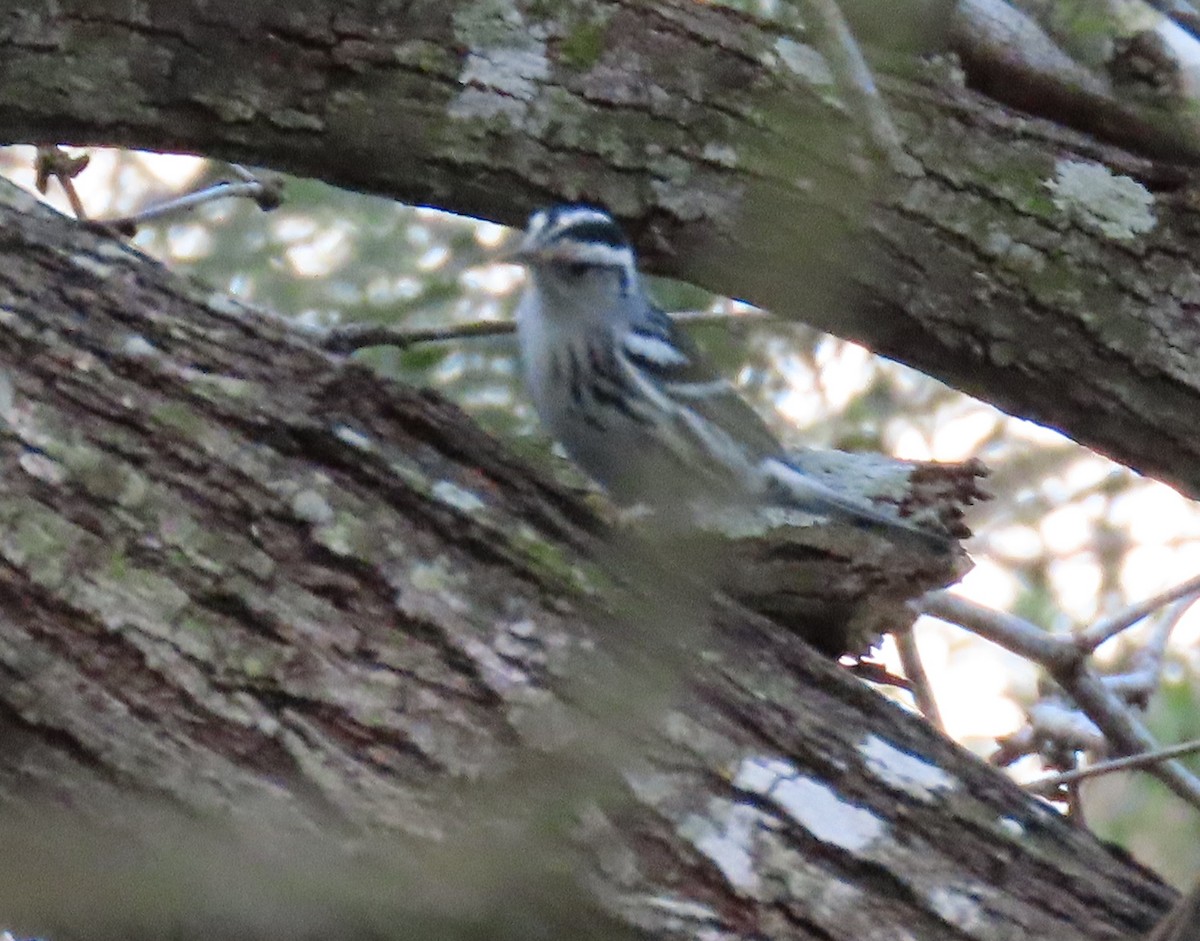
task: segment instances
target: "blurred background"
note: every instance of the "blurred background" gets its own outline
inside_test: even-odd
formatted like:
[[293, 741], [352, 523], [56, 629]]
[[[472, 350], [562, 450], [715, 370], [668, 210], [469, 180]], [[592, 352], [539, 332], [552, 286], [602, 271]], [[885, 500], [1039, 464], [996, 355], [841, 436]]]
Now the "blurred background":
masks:
[[[1164, 485], [1140, 477], [1045, 428], [1013, 418], [901, 365], [802, 325], [742, 316], [752, 308], [686, 285], [654, 279], [654, 295], [667, 310], [710, 310], [729, 319], [692, 326], [692, 335], [786, 440], [813, 446], [875, 451], [906, 459], [954, 461], [977, 456], [993, 470], [985, 486], [996, 496], [967, 517], [976, 535], [967, 545], [976, 567], [953, 590], [990, 607], [1013, 612], [1051, 631], [1064, 633], [1200, 573], [1200, 508]], [[487, 262], [509, 233], [498, 225], [341, 191], [310, 180], [287, 178], [282, 207], [266, 214], [249, 200], [225, 199], [141, 228], [131, 244], [182, 273], [310, 327], [363, 321], [420, 329], [508, 319], [524, 275], [517, 267]], [[557, 462], [520, 388], [515, 341], [506, 335], [366, 350], [355, 355], [389, 376], [442, 391], [529, 459]], [[1038, 671], [1029, 664], [956, 628], [923, 618], [916, 635], [948, 733], [984, 758], [1023, 723], [1023, 707], [1037, 699]], [[1138, 772], [1105, 776], [1082, 786], [1086, 824], [1181, 886], [1200, 872], [1200, 818], [1152, 779]], [[189, 157], [91, 149], [89, 166], [74, 182], [89, 218], [124, 216], [212, 181], [232, 178], [226, 165]], [[1173, 634], [1162, 685], [1148, 707], [1147, 723], [1163, 745], [1200, 737], [1200, 604], [1183, 614]], [[32, 147], [0, 148], [0, 173], [34, 192], [35, 152]], [[1100, 648], [1102, 661], [1117, 668], [1131, 657], [1152, 623], [1146, 622]], [[1037, 760], [1025, 759], [1011, 770], [1019, 780], [1041, 773]], [[52, 180], [46, 199], [64, 212], [71, 212], [60, 187]], [[894, 651], [884, 649], [883, 659], [898, 672]], [[1200, 757], [1186, 762], [1200, 774]]]

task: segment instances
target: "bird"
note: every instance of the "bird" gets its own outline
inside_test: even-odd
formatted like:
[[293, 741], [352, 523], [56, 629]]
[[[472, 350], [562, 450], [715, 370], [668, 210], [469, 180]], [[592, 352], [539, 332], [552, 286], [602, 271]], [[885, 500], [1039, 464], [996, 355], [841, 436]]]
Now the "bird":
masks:
[[504, 259], [525, 266], [528, 276], [514, 315], [524, 382], [539, 420], [579, 468], [608, 492], [618, 504], [669, 512], [772, 506], [801, 511], [890, 535], [917, 538], [945, 549], [952, 539], [856, 500], [801, 471], [760, 415], [708, 362], [687, 335], [648, 297], [631, 243], [610, 214], [598, 206], [566, 203], [533, 212], [520, 243]]

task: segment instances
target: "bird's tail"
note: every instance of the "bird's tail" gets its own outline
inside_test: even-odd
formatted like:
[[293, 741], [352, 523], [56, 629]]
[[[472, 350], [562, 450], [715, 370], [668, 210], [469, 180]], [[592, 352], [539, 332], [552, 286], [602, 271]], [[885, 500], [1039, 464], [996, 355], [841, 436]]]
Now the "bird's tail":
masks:
[[882, 535], [911, 541], [915, 539], [938, 552], [951, 552], [957, 545], [957, 540], [951, 536], [906, 520], [839, 492], [783, 460], [771, 458], [764, 461], [762, 465], [768, 498], [780, 504], [878, 532]]

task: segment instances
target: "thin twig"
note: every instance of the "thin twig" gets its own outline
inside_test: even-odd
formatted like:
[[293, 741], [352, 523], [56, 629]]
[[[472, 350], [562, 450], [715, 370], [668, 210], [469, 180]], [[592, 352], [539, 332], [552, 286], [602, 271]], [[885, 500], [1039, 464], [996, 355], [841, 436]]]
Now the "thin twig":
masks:
[[[1087, 716], [1099, 726], [1108, 740], [1119, 751], [1129, 755], [1158, 751], [1162, 748], [1138, 718], [1130, 711], [1122, 700], [1108, 689], [1094, 671], [1081, 665], [1073, 670], [1053, 673], [1054, 677], [1075, 700]], [[1167, 760], [1151, 767], [1151, 772], [1180, 797], [1200, 809], [1200, 780], [1178, 761]]]
[[871, 137], [886, 157], [893, 171], [908, 177], [920, 176], [922, 172], [919, 162], [904, 150], [902, 138], [876, 85], [871, 71], [837, 3], [832, 0], [813, 0], [811, 7], [836, 42], [836, 47], [825, 50], [845, 81], [858, 99], [858, 103]]
[[1144, 707], [1145, 703], [1159, 684], [1164, 663], [1167, 644], [1172, 632], [1184, 615], [1200, 598], [1200, 593], [1192, 593], [1171, 604], [1156, 620], [1148, 638], [1137, 652], [1134, 660], [1135, 668], [1124, 674], [1107, 677], [1105, 681], [1109, 688], [1126, 700]]
[[254, 172], [239, 164], [232, 163], [228, 164], [231, 171], [238, 177], [245, 182], [256, 182], [260, 179]]
[[944, 732], [945, 728], [927, 673], [924, 668], [917, 644], [913, 627], [894, 632], [894, 636], [904, 674], [908, 681], [917, 707], [927, 720], [938, 729]]
[[[1077, 637], [1062, 638], [1048, 635], [1035, 625], [1015, 616], [998, 612], [944, 591], [928, 593], [919, 603], [925, 612], [961, 626], [1043, 666], [1118, 751], [1128, 754], [1156, 751], [1161, 748], [1146, 728], [1133, 714], [1123, 700], [1108, 688], [1087, 662], [1088, 653], [1080, 648]], [[1152, 773], [1180, 797], [1200, 809], [1200, 780], [1177, 761], [1165, 761], [1152, 767]], [[1177, 590], [1168, 600], [1178, 596]]]
[[103, 224], [126, 234], [132, 234], [141, 224], [192, 210], [203, 204], [225, 198], [251, 198], [265, 211], [275, 208], [281, 203], [282, 190], [278, 180], [261, 180], [253, 177], [245, 178], [250, 172], [238, 167], [234, 171], [244, 179], [238, 182], [223, 181], [193, 192], [167, 200], [128, 216], [110, 220], [102, 220]]
[[1067, 785], [1067, 817], [1075, 823], [1080, 829], [1086, 829], [1087, 824], [1084, 815], [1082, 795], [1077, 785]]
[[39, 146], [36, 151], [35, 165], [36, 177], [36, 187], [40, 193], [46, 194], [50, 178], [56, 179], [63, 190], [77, 220], [86, 221], [88, 217], [72, 180], [89, 165], [90, 158], [87, 154], [72, 156], [55, 144], [54, 146]]
[[193, 209], [205, 203], [228, 197], [245, 197], [254, 198], [259, 194], [260, 186], [255, 182], [221, 182], [200, 190], [172, 198], [128, 216], [106, 221], [116, 227], [135, 226], [161, 218]]
[[[516, 331], [513, 321], [478, 321], [462, 324], [431, 328], [407, 328], [375, 323], [357, 323], [340, 325], [322, 330], [318, 334], [320, 345], [327, 351], [346, 354], [359, 349], [376, 346], [392, 346], [402, 349], [421, 343], [444, 342], [506, 335]], [[770, 316], [765, 312], [755, 311], [733, 315], [721, 312], [701, 311], [683, 311], [670, 314], [674, 321], [685, 324], [735, 322], [746, 318], [765, 319]]]
[[421, 329], [403, 328], [375, 323], [357, 323], [340, 325], [319, 332], [320, 345], [329, 352], [348, 353], [363, 348], [379, 346], [391, 346], [403, 349], [420, 343], [443, 342], [511, 334], [516, 329], [512, 321], [479, 321], [443, 327]]
[[36, 184], [39, 192], [45, 193], [50, 178], [56, 179], [64, 191], [78, 220], [131, 237], [142, 223], [191, 210], [207, 202], [230, 197], [253, 199], [265, 212], [275, 208], [282, 202], [282, 180], [274, 175], [260, 178], [251, 171], [239, 165], [229, 165], [241, 182], [221, 182], [147, 208], [128, 216], [104, 220], [89, 220], [72, 181], [88, 166], [89, 155], [71, 156], [56, 146], [42, 146], [37, 149], [36, 168]]
[[1200, 592], [1200, 576], [1196, 576], [1174, 587], [1128, 607], [1107, 618], [1102, 619], [1075, 634], [1075, 641], [1081, 650], [1087, 653], [1092, 652], [1107, 640], [1141, 620], [1156, 610], [1185, 596]]
[[1169, 759], [1177, 758], [1200, 751], [1200, 739], [1151, 751], [1095, 763], [1085, 767], [1043, 777], [1026, 784], [1025, 788], [1032, 793], [1044, 796], [1052, 795], [1061, 786], [1094, 777], [1125, 770], [1145, 768]]

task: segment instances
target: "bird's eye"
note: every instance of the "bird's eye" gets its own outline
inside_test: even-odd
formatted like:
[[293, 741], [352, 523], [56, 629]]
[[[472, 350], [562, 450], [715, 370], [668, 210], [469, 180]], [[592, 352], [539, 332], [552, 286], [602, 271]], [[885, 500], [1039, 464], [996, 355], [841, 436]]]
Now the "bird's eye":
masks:
[[587, 264], [580, 262], [566, 264], [567, 273], [573, 278], [579, 278], [585, 273], [589, 266]]

